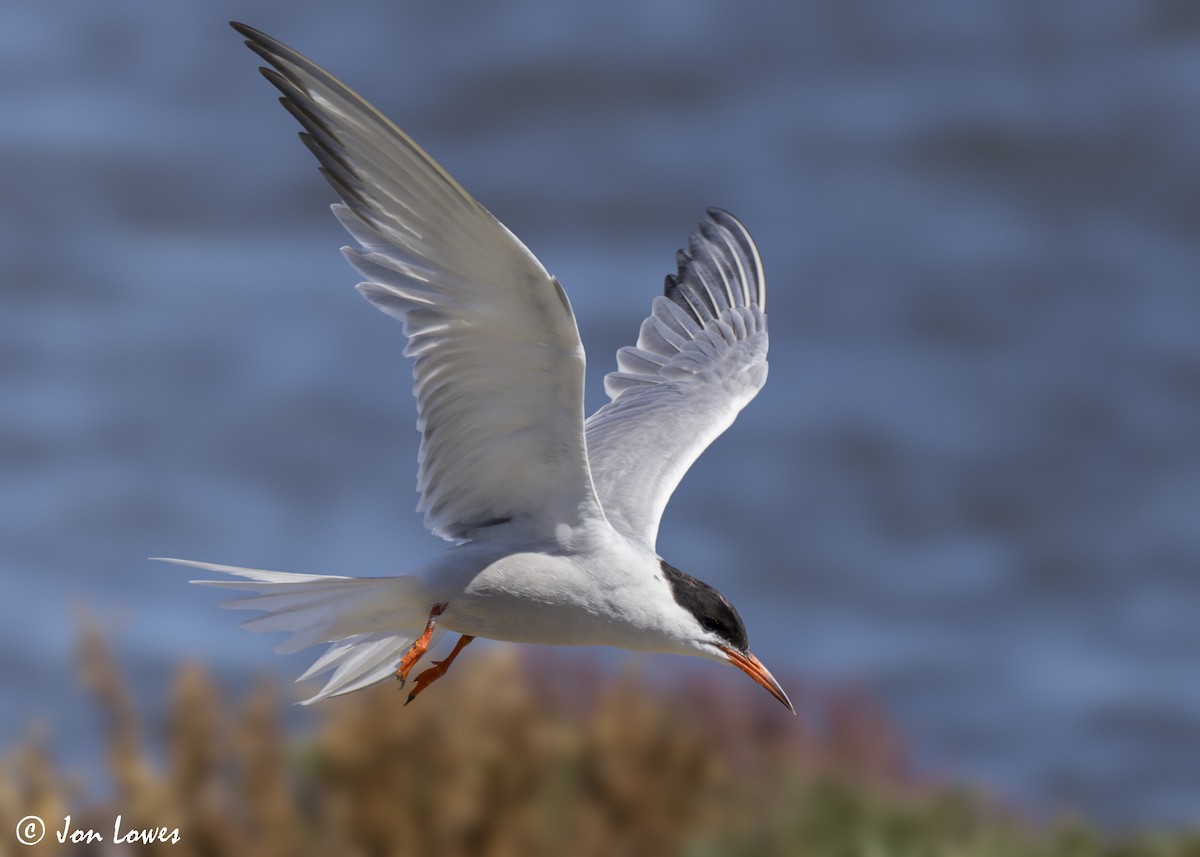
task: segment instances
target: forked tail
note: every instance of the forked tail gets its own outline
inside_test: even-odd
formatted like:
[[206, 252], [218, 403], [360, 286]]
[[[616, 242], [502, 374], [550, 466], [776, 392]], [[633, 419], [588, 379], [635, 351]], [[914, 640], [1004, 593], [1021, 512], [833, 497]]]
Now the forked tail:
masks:
[[196, 583], [254, 593], [222, 603], [221, 607], [262, 611], [266, 614], [243, 622], [240, 626], [254, 632], [286, 631], [292, 634], [274, 648], [278, 654], [294, 653], [319, 643], [330, 642], [332, 646], [296, 681], [303, 681], [333, 670], [333, 674], [322, 689], [303, 704], [365, 688], [391, 676], [404, 652], [408, 649], [423, 630], [433, 602], [424, 582], [416, 576], [370, 578], [312, 575], [260, 570], [178, 559], [156, 558], [167, 562], [235, 576], [244, 580], [192, 580]]

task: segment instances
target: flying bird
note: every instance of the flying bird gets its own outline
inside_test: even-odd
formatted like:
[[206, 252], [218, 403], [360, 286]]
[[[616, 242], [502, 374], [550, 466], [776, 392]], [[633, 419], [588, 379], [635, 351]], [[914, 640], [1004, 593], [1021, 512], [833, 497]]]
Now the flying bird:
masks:
[[716, 589], [667, 563], [655, 550], [660, 517], [674, 488], [701, 452], [728, 427], [766, 381], [768, 343], [763, 269], [756, 246], [741, 222], [725, 211], [710, 208], [642, 324], [635, 344], [618, 350], [616, 370], [604, 378], [609, 402], [584, 419], [584, 352], [569, 299], [561, 285], [522, 243], [399, 128], [341, 82], [306, 57], [251, 27], [231, 23], [270, 68], [260, 68], [304, 130], [300, 135], [341, 200], [332, 210], [358, 245], [341, 250], [365, 280], [356, 287], [372, 305], [403, 323], [418, 409], [420, 510], [430, 531], [455, 544], [397, 576], [366, 578], [273, 572], [185, 560], [166, 560], [237, 578], [194, 581], [244, 592], [223, 606], [264, 612], [243, 624], [248, 630], [291, 632], [275, 649], [283, 654], [332, 643], [298, 681], [333, 672], [309, 702], [351, 692], [395, 676], [402, 684], [440, 633], [460, 634], [449, 656], [417, 674], [408, 703], [442, 675], [474, 637], [522, 643], [610, 646], [639, 651], [691, 655], [735, 665], [794, 712], [785, 691], [749, 648], [745, 627], [735, 608]]

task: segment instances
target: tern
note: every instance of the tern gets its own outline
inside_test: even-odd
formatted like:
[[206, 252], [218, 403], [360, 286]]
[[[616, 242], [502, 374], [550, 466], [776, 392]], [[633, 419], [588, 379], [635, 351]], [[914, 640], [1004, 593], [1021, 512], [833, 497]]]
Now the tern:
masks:
[[766, 382], [768, 342], [763, 269], [757, 248], [741, 222], [725, 211], [710, 208], [642, 324], [635, 344], [617, 351], [617, 369], [604, 378], [609, 402], [584, 419], [584, 352], [568, 296], [532, 253], [408, 136], [344, 84], [309, 59], [250, 26], [231, 24], [270, 67], [259, 70], [282, 94], [281, 103], [304, 127], [300, 135], [341, 200], [332, 210], [358, 245], [341, 250], [365, 280], [356, 287], [372, 305], [402, 322], [413, 371], [420, 437], [418, 488], [426, 527], [455, 544], [398, 576], [365, 578], [276, 572], [176, 559], [167, 560], [240, 579], [193, 581], [246, 592], [224, 606], [265, 612], [242, 625], [253, 631], [290, 631], [275, 651], [289, 654], [324, 642], [332, 645], [297, 681], [333, 672], [308, 703], [358, 690], [394, 676], [403, 683], [440, 632], [460, 634], [449, 656], [418, 674], [405, 705], [441, 676], [474, 637], [534, 644], [609, 646], [644, 652], [691, 655], [735, 665], [795, 713], [784, 690], [750, 649], [738, 611], [715, 589], [664, 561], [655, 550], [660, 517], [679, 480], [704, 449], [727, 428]]

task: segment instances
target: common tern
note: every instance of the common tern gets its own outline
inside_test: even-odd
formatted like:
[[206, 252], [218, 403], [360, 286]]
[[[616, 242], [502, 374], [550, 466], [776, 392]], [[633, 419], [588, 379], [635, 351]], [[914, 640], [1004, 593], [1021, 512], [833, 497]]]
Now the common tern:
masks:
[[584, 351], [567, 294], [528, 249], [399, 128], [316, 63], [251, 27], [231, 24], [270, 67], [259, 70], [282, 94], [281, 103], [304, 127], [300, 135], [341, 200], [332, 210], [359, 246], [341, 250], [365, 280], [356, 287], [371, 304], [402, 322], [413, 370], [420, 439], [418, 490], [427, 528], [455, 544], [398, 576], [366, 578], [276, 572], [176, 559], [167, 560], [240, 579], [193, 581], [248, 593], [222, 606], [265, 612], [243, 624], [248, 630], [292, 632], [275, 650], [289, 654], [323, 642], [333, 644], [297, 681], [333, 672], [310, 702], [355, 691], [394, 676], [403, 682], [440, 632], [461, 635], [449, 656], [417, 675], [408, 703], [442, 674], [475, 636], [520, 643], [610, 646], [639, 651], [691, 655], [735, 665], [794, 712], [786, 693], [750, 649], [739, 613], [715, 588], [667, 564], [655, 551], [660, 517], [676, 485], [701, 452], [728, 427], [766, 381], [768, 344], [763, 267], [755, 245], [744, 226], [725, 210], [709, 209], [641, 326], [636, 344], [617, 351], [617, 369], [604, 378], [609, 402], [584, 419]]

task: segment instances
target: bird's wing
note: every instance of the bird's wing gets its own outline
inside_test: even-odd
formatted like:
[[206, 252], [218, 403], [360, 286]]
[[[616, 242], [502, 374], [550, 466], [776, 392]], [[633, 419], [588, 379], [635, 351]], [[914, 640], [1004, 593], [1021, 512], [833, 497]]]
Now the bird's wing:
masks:
[[321, 163], [321, 170], [343, 201], [334, 212], [360, 246], [342, 251], [365, 279], [357, 288], [378, 309], [403, 321], [408, 343], [405, 354], [415, 358], [413, 373], [421, 440], [418, 489], [427, 527], [446, 539], [488, 538], [487, 528], [506, 523], [505, 532], [535, 537], [552, 535], [555, 526], [601, 514], [590, 478], [583, 429], [584, 354], [566, 293], [529, 250], [420, 148], [372, 106], [312, 61], [252, 28], [233, 23], [251, 48], [274, 68], [261, 71], [283, 94], [281, 102], [305, 129], [300, 137]]
[[754, 397], [766, 380], [768, 342], [765, 313], [765, 285], [759, 254], [746, 228], [728, 212], [710, 208], [698, 232], [691, 235], [688, 250], [677, 253], [678, 274], [666, 277], [665, 295], [654, 298], [651, 315], [642, 323], [636, 346], [625, 346], [616, 353], [618, 370], [605, 376], [605, 388], [611, 400], [586, 421], [586, 437], [595, 488], [611, 525], [653, 550], [662, 513], [680, 479], [704, 449], [731, 424], [741, 409]]

